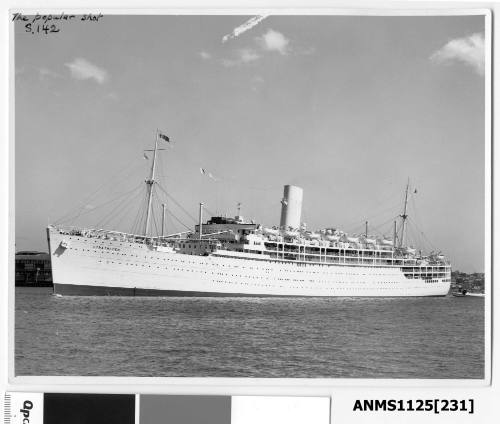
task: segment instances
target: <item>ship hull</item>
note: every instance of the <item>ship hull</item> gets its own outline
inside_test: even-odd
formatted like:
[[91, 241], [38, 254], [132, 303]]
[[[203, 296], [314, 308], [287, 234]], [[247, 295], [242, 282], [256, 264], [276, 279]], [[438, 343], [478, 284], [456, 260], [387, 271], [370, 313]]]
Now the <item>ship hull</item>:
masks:
[[[95, 286], [71, 284], [54, 284], [54, 294], [62, 296], [110, 296], [133, 297], [139, 296], [146, 297], [235, 297], [278, 297], [326, 297], [324, 296], [282, 294], [284, 295], [273, 295], [257, 293], [241, 293], [193, 291], [133, 288], [100, 286]], [[424, 294], [420, 297], [440, 297], [444, 296], [443, 294], [427, 295]], [[387, 298], [392, 296], [383, 296]]]
[[110, 238], [91, 238], [82, 236], [62, 234], [54, 229], [48, 229], [48, 234], [55, 294], [63, 295], [94, 296], [98, 295], [123, 296], [262, 297], [392, 297], [443, 296], [448, 293], [450, 285], [448, 276], [427, 281], [420, 279], [407, 279], [399, 267], [383, 266], [357, 266], [296, 263], [273, 260], [256, 260], [223, 256], [223, 254], [202, 256], [158, 251], [150, 245], [133, 243]]

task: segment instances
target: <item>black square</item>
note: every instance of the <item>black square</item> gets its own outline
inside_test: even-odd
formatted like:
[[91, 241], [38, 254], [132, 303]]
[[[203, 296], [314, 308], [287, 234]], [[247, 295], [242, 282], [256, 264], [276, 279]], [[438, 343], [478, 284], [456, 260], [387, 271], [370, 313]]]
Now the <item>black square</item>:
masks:
[[72, 394], [46, 393], [44, 396], [44, 424], [134, 424], [135, 420], [135, 395], [107, 394]]

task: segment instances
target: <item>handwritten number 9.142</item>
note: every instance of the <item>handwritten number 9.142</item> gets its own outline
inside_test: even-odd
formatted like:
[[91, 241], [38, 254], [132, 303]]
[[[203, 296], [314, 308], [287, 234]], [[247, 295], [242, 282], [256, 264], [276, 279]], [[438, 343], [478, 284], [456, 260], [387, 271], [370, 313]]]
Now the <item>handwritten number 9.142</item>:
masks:
[[29, 23], [25, 25], [25, 31], [29, 33], [35, 34], [36, 33], [42, 33], [46, 34], [51, 33], [56, 33], [60, 31], [60, 29], [54, 24], [49, 25], [45, 24], [41, 25], [40, 24], [34, 25], [31, 23]]

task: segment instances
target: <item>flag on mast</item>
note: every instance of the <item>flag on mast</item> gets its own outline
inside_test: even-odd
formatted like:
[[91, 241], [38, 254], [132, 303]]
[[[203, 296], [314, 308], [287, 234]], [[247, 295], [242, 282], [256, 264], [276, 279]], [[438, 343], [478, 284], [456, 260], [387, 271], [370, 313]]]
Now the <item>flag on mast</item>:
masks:
[[200, 173], [207, 176], [214, 181], [217, 181], [217, 178], [211, 173], [205, 169], [200, 167]]
[[170, 138], [166, 135], [161, 132], [158, 132], [158, 136], [161, 140], [162, 139], [167, 142], [170, 142]]

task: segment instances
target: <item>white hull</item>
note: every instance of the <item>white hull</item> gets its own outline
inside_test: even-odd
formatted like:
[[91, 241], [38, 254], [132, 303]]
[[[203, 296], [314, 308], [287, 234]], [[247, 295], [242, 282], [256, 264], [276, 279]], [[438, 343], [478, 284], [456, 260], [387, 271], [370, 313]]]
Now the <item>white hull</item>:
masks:
[[152, 246], [115, 240], [64, 235], [53, 229], [48, 230], [55, 293], [65, 295], [159, 295], [182, 296], [289, 296], [318, 297], [353, 296], [360, 297], [431, 296], [443, 296], [448, 293], [450, 286], [449, 278], [428, 280], [406, 278], [400, 268], [395, 266], [355, 266], [288, 262], [273, 260], [256, 260], [212, 255], [202, 256], [158, 251]]

